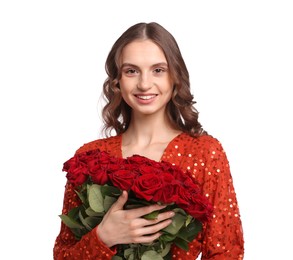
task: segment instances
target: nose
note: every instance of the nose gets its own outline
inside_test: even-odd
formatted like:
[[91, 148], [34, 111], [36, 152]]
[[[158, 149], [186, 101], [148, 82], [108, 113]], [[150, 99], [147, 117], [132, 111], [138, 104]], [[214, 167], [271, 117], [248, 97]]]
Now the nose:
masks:
[[138, 89], [142, 91], [146, 91], [150, 89], [152, 86], [153, 85], [150, 75], [149, 75], [146, 73], [141, 73], [137, 86]]

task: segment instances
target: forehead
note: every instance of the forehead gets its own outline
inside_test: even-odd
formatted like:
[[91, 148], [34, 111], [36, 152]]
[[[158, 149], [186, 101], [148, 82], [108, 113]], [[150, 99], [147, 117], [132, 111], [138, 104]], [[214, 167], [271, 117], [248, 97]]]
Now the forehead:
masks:
[[126, 45], [123, 49], [121, 55], [121, 62], [124, 63], [142, 64], [150, 63], [151, 64], [160, 63], [164, 62], [167, 63], [167, 61], [164, 53], [162, 49], [156, 44], [153, 41], [149, 40], [140, 40], [138, 41], [134, 41]]

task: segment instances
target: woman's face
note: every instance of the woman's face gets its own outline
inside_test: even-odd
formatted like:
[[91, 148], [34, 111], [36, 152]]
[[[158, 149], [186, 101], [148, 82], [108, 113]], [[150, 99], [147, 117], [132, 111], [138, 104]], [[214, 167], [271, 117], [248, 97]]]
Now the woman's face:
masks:
[[173, 90], [173, 83], [170, 76], [166, 58], [161, 48], [150, 40], [141, 40], [132, 42], [125, 46], [122, 52], [120, 61], [121, 67], [121, 78], [119, 82], [122, 96], [124, 100], [132, 109], [133, 113], [145, 115], [155, 114], [160, 115], [164, 115], [166, 106], [171, 98]]

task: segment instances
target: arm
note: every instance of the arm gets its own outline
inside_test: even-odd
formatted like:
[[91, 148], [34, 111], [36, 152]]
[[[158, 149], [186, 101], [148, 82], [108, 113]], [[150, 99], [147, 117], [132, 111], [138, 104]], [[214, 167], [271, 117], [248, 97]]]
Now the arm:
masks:
[[[74, 236], [70, 229], [61, 222], [61, 229], [59, 234], [56, 239], [53, 251], [55, 260], [68, 259], [89, 259], [106, 260], [110, 260], [116, 252], [113, 251], [102, 242], [100, 240], [97, 235], [97, 227], [90, 232], [83, 236], [81, 240], [77, 241]], [[63, 206], [62, 214], [67, 214], [69, 210], [76, 206], [80, 203], [79, 199], [74, 190], [71, 184], [67, 183], [65, 189], [64, 199]]]
[[202, 256], [202, 260], [212, 259], [215, 260], [241, 260], [244, 256], [244, 244], [242, 227], [236, 195], [234, 188], [228, 160], [222, 146], [218, 142], [214, 142], [209, 148], [205, 156], [205, 171], [203, 179], [203, 192], [210, 200], [214, 206], [214, 210], [212, 218], [205, 227], [203, 233]]
[[[107, 212], [99, 226], [83, 236], [81, 240], [77, 241], [70, 229], [66, 227], [62, 222], [61, 227], [61, 231], [55, 242], [54, 251], [54, 259], [58, 260], [65, 259], [90, 259], [105, 260], [112, 259], [116, 252], [108, 248], [118, 244], [139, 243], [151, 243], [161, 235], [159, 231], [169, 225], [174, 214], [172, 211], [160, 213], [156, 219], [152, 220], [148, 220], [141, 217], [154, 211], [164, 208], [166, 206], [155, 204], [135, 209], [123, 210], [124, 205], [128, 199], [127, 192], [124, 191], [123, 193]], [[67, 214], [70, 209], [77, 206], [80, 203], [78, 197], [74, 191], [73, 186], [67, 183], [66, 187], [64, 199], [63, 214]]]

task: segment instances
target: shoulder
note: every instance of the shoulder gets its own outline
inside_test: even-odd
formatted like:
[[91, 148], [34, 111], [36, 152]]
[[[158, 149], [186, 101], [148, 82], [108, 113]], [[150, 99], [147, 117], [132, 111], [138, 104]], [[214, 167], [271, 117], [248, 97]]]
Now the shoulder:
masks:
[[211, 155], [214, 158], [222, 154], [226, 154], [221, 143], [219, 140], [211, 135], [204, 135], [197, 137], [193, 137], [187, 134], [183, 134], [182, 141], [185, 146], [189, 150], [194, 154], [200, 154], [203, 156]]
[[211, 135], [208, 134], [199, 136], [197, 137], [191, 136], [185, 133], [184, 133], [180, 136], [180, 140], [182, 143], [191, 144], [192, 146], [201, 147], [222, 147], [222, 146], [219, 140]]
[[112, 150], [112, 152], [118, 149], [120, 149], [120, 136], [110, 136], [112, 137], [98, 139], [84, 144], [78, 149], [77, 148], [76, 154], [89, 151], [98, 149], [102, 151], [111, 152]]

